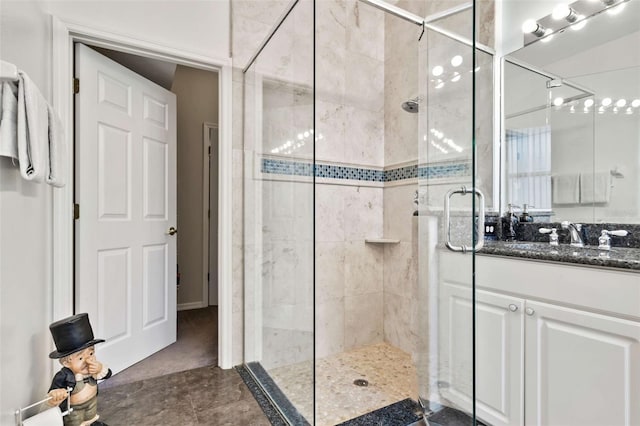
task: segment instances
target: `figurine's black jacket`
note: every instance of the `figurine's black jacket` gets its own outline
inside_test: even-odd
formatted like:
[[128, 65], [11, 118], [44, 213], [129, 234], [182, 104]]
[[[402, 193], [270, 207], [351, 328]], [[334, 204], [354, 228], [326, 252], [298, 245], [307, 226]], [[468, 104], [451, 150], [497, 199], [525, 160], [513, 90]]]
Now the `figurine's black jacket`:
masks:
[[[73, 389], [76, 384], [76, 380], [73, 372], [67, 367], [63, 367], [54, 377], [49, 391], [56, 389], [65, 389], [69, 387]], [[108, 379], [113, 374], [109, 368], [107, 375], [100, 380]]]

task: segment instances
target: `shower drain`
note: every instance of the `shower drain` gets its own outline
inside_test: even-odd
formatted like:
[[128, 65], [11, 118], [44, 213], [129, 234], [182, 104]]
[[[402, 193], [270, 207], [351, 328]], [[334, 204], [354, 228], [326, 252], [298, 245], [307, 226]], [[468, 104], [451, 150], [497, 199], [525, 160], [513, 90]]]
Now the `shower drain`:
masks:
[[363, 379], [357, 379], [353, 381], [354, 385], [362, 387], [367, 387], [369, 383], [367, 380]]

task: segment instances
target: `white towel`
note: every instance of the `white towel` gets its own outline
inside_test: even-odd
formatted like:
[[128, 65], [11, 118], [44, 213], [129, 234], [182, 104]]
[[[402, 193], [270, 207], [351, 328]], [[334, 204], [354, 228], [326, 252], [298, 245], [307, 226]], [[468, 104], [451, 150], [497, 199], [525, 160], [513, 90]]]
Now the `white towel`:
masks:
[[46, 183], [56, 187], [61, 187], [65, 185], [66, 175], [64, 166], [66, 155], [66, 148], [63, 134], [61, 124], [55, 112], [52, 107], [47, 105], [48, 119], [48, 155], [49, 165], [45, 178]]
[[48, 104], [38, 89], [24, 71], [19, 71], [17, 120], [17, 135], [18, 157], [21, 175], [25, 179], [39, 182], [43, 180], [48, 162]]
[[565, 174], [563, 175], [558, 175], [552, 176], [552, 182], [553, 186], [552, 190], [553, 202], [555, 204], [579, 204], [580, 188], [580, 174]]
[[1, 82], [0, 88], [0, 156], [5, 156], [13, 159], [18, 160], [17, 136], [17, 99], [18, 89], [16, 83], [12, 82]]
[[612, 177], [610, 171], [602, 171], [604, 172], [586, 173], [581, 174], [580, 191], [580, 201], [582, 204], [603, 203], [608, 203], [610, 200], [612, 181]]

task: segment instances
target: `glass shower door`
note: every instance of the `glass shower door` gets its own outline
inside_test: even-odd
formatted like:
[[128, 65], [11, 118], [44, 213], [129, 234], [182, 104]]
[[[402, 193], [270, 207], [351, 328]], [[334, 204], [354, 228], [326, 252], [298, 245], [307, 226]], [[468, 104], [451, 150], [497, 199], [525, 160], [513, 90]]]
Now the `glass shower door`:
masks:
[[419, 297], [418, 318], [421, 330], [418, 355], [419, 397], [428, 422], [435, 424], [473, 424], [481, 419], [491, 423], [498, 390], [491, 388], [493, 381], [489, 378], [498, 368], [489, 343], [476, 340], [478, 329], [495, 325], [493, 305], [502, 305], [501, 301], [475, 290], [476, 275], [475, 254], [483, 245], [485, 213], [494, 209], [493, 194], [494, 181], [493, 170], [493, 57], [491, 49], [476, 44], [473, 24], [475, 1], [467, 5], [438, 13], [435, 19], [428, 18], [425, 32], [420, 42], [420, 108], [418, 181], [419, 187]]
[[299, 425], [313, 423], [314, 413], [314, 192], [313, 184], [314, 132], [314, 49], [313, 0], [300, 0], [292, 4], [244, 72], [243, 86], [244, 94], [244, 356], [246, 368], [288, 423]]

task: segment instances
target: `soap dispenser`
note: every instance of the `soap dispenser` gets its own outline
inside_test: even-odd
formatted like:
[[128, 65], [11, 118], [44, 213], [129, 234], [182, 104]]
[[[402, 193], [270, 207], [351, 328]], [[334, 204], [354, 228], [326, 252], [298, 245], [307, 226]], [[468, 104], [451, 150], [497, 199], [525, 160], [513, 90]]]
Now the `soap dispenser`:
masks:
[[521, 214], [519, 218], [519, 222], [533, 222], [533, 217], [529, 215], [528, 210], [529, 207], [534, 207], [527, 204], [523, 204], [523, 209]]
[[502, 226], [503, 236], [504, 240], [509, 241], [514, 241], [516, 238], [516, 228], [518, 223], [518, 219], [513, 210], [514, 207], [519, 207], [509, 203], [507, 211], [502, 218]]

